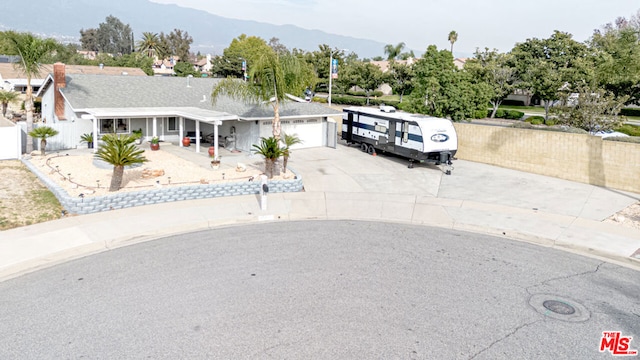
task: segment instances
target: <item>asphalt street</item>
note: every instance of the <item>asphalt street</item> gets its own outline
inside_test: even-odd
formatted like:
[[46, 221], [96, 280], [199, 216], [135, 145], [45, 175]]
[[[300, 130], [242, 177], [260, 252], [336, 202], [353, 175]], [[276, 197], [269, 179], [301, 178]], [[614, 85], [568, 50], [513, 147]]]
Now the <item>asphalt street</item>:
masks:
[[[637, 271], [546, 247], [461, 231], [393, 223], [346, 221], [293, 221], [227, 227], [170, 237], [107, 251], [8, 280], [0, 283], [0, 359], [177, 359], [247, 358], [336, 359], [397, 358], [408, 359], [610, 359], [612, 354], [598, 352], [602, 331], [619, 331], [625, 336], [632, 336], [631, 348], [640, 349], [640, 284]], [[556, 310], [571, 310], [559, 315], [542, 305], [551, 300], [561, 305]]]

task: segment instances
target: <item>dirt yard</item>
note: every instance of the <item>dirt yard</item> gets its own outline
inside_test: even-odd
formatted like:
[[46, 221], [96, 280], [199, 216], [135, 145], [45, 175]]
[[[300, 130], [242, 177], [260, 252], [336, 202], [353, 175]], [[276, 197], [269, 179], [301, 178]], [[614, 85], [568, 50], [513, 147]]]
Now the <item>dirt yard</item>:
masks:
[[53, 194], [42, 184], [36, 176], [32, 173], [19, 160], [2, 160], [0, 163], [0, 230], [4, 230], [16, 227], [28, 225], [60, 218], [62, 214], [62, 208], [60, 204]]

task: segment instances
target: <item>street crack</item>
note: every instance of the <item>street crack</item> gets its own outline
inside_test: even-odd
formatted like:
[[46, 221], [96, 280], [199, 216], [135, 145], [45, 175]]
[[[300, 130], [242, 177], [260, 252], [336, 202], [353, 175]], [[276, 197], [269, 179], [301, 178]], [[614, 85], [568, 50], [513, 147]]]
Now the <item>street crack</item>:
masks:
[[475, 358], [486, 351], [490, 350], [492, 347], [501, 342], [507, 339], [512, 336], [519, 331], [524, 328], [532, 325], [543, 320], [539, 319], [534, 321], [520, 325], [511, 332], [507, 334], [501, 338], [496, 340], [493, 342], [488, 346], [476, 353], [469, 358], [469, 360], [471, 360]]

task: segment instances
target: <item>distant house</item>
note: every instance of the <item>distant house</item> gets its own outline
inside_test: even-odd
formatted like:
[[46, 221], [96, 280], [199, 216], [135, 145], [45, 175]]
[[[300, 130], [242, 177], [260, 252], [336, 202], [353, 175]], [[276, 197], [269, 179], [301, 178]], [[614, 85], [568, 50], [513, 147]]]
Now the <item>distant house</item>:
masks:
[[466, 62], [467, 62], [468, 58], [455, 58], [454, 61], [454, 65], [459, 69], [463, 69]]
[[[48, 118], [47, 125], [61, 128], [61, 134], [46, 146], [54, 150], [80, 147], [80, 136], [84, 133], [93, 133], [96, 140], [105, 134], [130, 134], [134, 130], [142, 129], [143, 137], [148, 140], [156, 136], [162, 141], [178, 142], [189, 132], [203, 136], [196, 136], [196, 151], [200, 151], [200, 144], [210, 138], [214, 145], [228, 137], [233, 137], [233, 147], [239, 150], [250, 151], [253, 145], [259, 142], [260, 137], [270, 137], [272, 132], [273, 108], [268, 105], [247, 104], [224, 97], [212, 107], [210, 96], [213, 87], [220, 79], [211, 78], [105, 75], [67, 73], [64, 63], [54, 64], [54, 72], [45, 81], [38, 95], [42, 97], [42, 116]], [[287, 102], [280, 105], [280, 113], [283, 132], [297, 135], [304, 142], [297, 147], [313, 147], [326, 146], [330, 135], [335, 136], [335, 131], [329, 131], [328, 116], [340, 116], [341, 112], [316, 103]]]
[[155, 75], [158, 76], [171, 76], [175, 75], [174, 69], [175, 65], [179, 61], [179, 57], [173, 56], [166, 59], [156, 59], [153, 64], [152, 68]]
[[210, 73], [212, 68], [211, 58], [211, 54], [207, 54], [206, 57], [203, 58], [194, 62], [194, 69], [202, 73]]

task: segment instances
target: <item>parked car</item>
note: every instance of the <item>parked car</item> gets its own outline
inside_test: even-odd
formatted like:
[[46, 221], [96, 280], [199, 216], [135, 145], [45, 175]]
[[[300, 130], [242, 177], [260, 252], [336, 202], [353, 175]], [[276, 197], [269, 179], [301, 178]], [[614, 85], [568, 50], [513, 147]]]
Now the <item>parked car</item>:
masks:
[[608, 131], [600, 131], [593, 133], [594, 136], [598, 136], [602, 138], [615, 137], [628, 137], [628, 135], [623, 133], [611, 130], [606, 130]]

